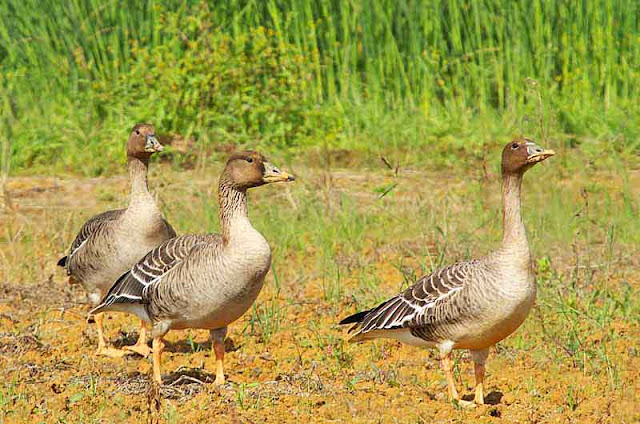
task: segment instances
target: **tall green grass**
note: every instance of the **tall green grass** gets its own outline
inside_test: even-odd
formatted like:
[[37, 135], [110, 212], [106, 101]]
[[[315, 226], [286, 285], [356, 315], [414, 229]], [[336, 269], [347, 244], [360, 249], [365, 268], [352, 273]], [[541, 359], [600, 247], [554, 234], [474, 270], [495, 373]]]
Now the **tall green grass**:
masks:
[[196, 138], [204, 145], [226, 143], [267, 145], [273, 148], [320, 146], [397, 149], [440, 143], [445, 150], [463, 148], [509, 134], [538, 131], [539, 94], [547, 107], [546, 126], [566, 134], [567, 143], [597, 145], [592, 140], [614, 141], [617, 151], [635, 152], [639, 149], [640, 33], [640, 5], [634, 0], [561, 1], [443, 0], [428, 2], [405, 0], [314, 1], [288, 0], [206, 2], [94, 0], [57, 1], [7, 0], [0, 4], [0, 91], [2, 98], [2, 138], [11, 141], [10, 153], [14, 169], [52, 164], [78, 172], [95, 174], [115, 168], [127, 128], [140, 119], [153, 121], [161, 130]]

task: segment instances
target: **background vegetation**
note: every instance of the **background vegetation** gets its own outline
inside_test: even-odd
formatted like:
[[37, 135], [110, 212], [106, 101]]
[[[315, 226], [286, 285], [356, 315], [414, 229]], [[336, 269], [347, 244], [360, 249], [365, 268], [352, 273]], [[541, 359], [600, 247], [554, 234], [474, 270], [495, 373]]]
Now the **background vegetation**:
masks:
[[[436, 0], [432, 1], [388, 0], [262, 0], [244, 1], [0, 0], [0, 141], [2, 148], [0, 224], [0, 396], [0, 422], [140, 422], [156, 414], [149, 392], [149, 359], [110, 360], [94, 356], [96, 329], [86, 324], [85, 293], [55, 265], [84, 221], [94, 214], [126, 204], [128, 190], [122, 145], [135, 121], [152, 121], [171, 149], [155, 158], [149, 179], [165, 216], [180, 233], [219, 232], [215, 181], [230, 147], [257, 147], [297, 177], [295, 182], [258, 188], [250, 194], [251, 220], [273, 247], [273, 263], [264, 288], [251, 310], [230, 327], [230, 350], [225, 360], [230, 383], [221, 389], [212, 384], [213, 358], [205, 331], [171, 331], [164, 356], [161, 422], [446, 422], [599, 423], [640, 422], [637, 397], [640, 374], [640, 160], [640, 3], [634, 0]], [[538, 301], [522, 328], [491, 351], [486, 388], [492, 405], [471, 411], [458, 410], [446, 401], [446, 384], [434, 351], [423, 351], [387, 340], [352, 346], [336, 324], [338, 318], [377, 304], [437, 267], [490, 252], [500, 241], [499, 149], [510, 137], [525, 133], [559, 153], [527, 174], [524, 184], [524, 215], [538, 279]], [[126, 314], [110, 314], [108, 338], [117, 346], [134, 343], [138, 324]], [[470, 356], [457, 353], [456, 381], [462, 394], [473, 394]]]
[[5, 0], [0, 5], [0, 93], [2, 108], [3, 169], [18, 171], [33, 168], [95, 175], [120, 169], [122, 141], [135, 121], [153, 121], [160, 132], [195, 141], [197, 155], [231, 143], [293, 153], [315, 148], [397, 153], [406, 161], [421, 159], [426, 151], [436, 164], [452, 163], [460, 150], [479, 155], [488, 143], [523, 133], [545, 138], [549, 129], [557, 142], [573, 148], [580, 143], [587, 154], [611, 153], [629, 158], [640, 150], [640, 5], [635, 0], [601, 0], [585, 2], [534, 0], [442, 0], [425, 2], [413, 0], [289, 0], [204, 2], [200, 1], [69, 1]]

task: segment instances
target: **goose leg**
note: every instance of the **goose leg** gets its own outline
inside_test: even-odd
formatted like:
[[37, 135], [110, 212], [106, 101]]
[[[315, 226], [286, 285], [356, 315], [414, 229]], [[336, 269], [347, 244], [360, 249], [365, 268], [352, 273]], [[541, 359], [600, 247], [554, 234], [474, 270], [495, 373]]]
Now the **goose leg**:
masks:
[[151, 350], [148, 346], [146, 340], [146, 331], [145, 322], [142, 320], [140, 320], [140, 324], [139, 337], [135, 345], [122, 347], [126, 354], [133, 353], [137, 353], [142, 356], [146, 358], [151, 352]]
[[487, 348], [482, 350], [474, 350], [470, 351], [474, 362], [474, 370], [476, 383], [474, 403], [481, 405], [484, 404], [484, 386], [485, 364], [489, 351]]
[[225, 351], [224, 341], [227, 333], [227, 327], [219, 329], [211, 330], [210, 333], [212, 341], [212, 346], [215, 354], [216, 362], [216, 378], [214, 384], [219, 385], [225, 384], [226, 378], [225, 380], [224, 372], [223, 363]]
[[160, 371], [161, 359], [162, 352], [165, 346], [163, 341], [161, 337], [155, 337], [152, 342], [153, 354], [153, 379], [156, 384], [161, 385], [162, 383], [162, 379]]
[[98, 336], [98, 348], [95, 355], [117, 358], [124, 356], [126, 353], [119, 349], [116, 349], [112, 347], [108, 347], [105, 340], [104, 335], [103, 321], [104, 315], [103, 313], [99, 313], [94, 315], [95, 322], [97, 326]]
[[452, 354], [453, 353], [449, 352], [441, 357], [441, 365], [446, 377], [448, 388], [449, 396], [451, 400], [458, 400], [459, 396], [455, 386], [453, 375], [453, 371], [454, 363], [452, 358]]
[[466, 407], [471, 407], [475, 405], [471, 402], [460, 399], [460, 398], [456, 389], [453, 374], [454, 363], [451, 351], [447, 352], [441, 352], [441, 364], [447, 381], [450, 400], [457, 403], [461, 406]]

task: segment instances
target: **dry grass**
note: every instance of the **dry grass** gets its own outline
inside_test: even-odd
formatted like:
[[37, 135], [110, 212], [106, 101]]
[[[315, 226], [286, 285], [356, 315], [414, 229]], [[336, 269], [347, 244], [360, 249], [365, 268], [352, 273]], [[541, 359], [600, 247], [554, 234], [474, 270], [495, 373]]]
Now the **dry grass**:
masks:
[[[469, 411], [457, 409], [446, 400], [445, 382], [434, 353], [386, 341], [357, 345], [346, 344], [342, 330], [335, 325], [339, 317], [396, 293], [403, 285], [437, 265], [488, 251], [499, 240], [498, 181], [475, 172], [446, 176], [402, 169], [398, 176], [387, 170], [335, 171], [329, 174], [323, 169], [294, 169], [296, 184], [255, 190], [250, 197], [252, 219], [274, 247], [274, 267], [254, 309], [230, 327], [226, 368], [230, 383], [220, 388], [212, 384], [213, 360], [205, 331], [170, 332], [163, 367], [166, 379], [160, 393], [153, 393], [149, 384], [150, 360], [137, 358], [107, 359], [94, 357], [95, 329], [86, 325], [82, 289], [69, 285], [55, 264], [83, 220], [96, 212], [120, 205], [127, 188], [125, 178], [95, 179], [15, 178], [6, 183], [12, 206], [0, 215], [0, 364], [5, 374], [0, 386], [0, 422], [137, 422], [148, 419], [164, 422], [297, 422], [428, 423], [432, 422], [629, 423], [640, 420], [636, 402], [640, 377], [638, 273], [638, 203], [640, 176], [637, 171], [607, 172], [585, 169], [570, 174], [551, 161], [527, 175], [525, 186], [525, 218], [538, 266], [540, 292], [536, 308], [520, 330], [492, 351], [488, 365], [489, 405]], [[216, 230], [215, 183], [218, 169], [177, 173], [157, 166], [151, 179], [171, 222], [184, 233]], [[118, 346], [135, 341], [135, 320], [113, 313], [105, 323], [110, 339]], [[457, 379], [463, 394], [470, 394], [473, 381], [467, 354], [460, 355]], [[394, 184], [399, 184], [383, 197], [379, 196]]]

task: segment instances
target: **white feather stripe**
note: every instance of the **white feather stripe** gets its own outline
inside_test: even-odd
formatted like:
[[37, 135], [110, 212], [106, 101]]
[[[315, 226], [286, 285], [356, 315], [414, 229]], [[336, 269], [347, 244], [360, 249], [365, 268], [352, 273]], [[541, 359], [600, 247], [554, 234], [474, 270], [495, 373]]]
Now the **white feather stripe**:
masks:
[[146, 299], [147, 297], [148, 299], [148, 291], [151, 286], [149, 285], [148, 285], [144, 287], [142, 291], [142, 297]]
[[[376, 330], [388, 329], [393, 327], [402, 326], [408, 322], [417, 321], [425, 314], [427, 310], [436, 308], [444, 300], [462, 289], [462, 287], [455, 287], [432, 301], [421, 304], [416, 304], [408, 301], [401, 296], [395, 298], [378, 311], [370, 318], [366, 318], [367, 324], [362, 327], [359, 333], [365, 333]], [[407, 305], [410, 309], [404, 314], [398, 317], [390, 323], [388, 318], [382, 323], [377, 322], [378, 318], [394, 307], [396, 308], [389, 315], [389, 317], [398, 309], [399, 305]]]
[[[423, 288], [417, 285], [412, 288], [411, 295], [413, 298], [419, 301], [425, 301], [431, 296], [428, 291]], [[421, 288], [424, 293], [425, 291], [425, 298], [421, 298], [416, 294], [416, 290], [418, 290], [418, 288]]]
[[138, 265], [139, 266], [143, 266], [153, 271], [162, 271], [163, 268], [162, 264], [158, 264], [154, 262], [151, 262], [147, 261]]
[[68, 255], [68, 259], [66, 260], [70, 260], [73, 255], [84, 245], [87, 243], [88, 239], [88, 238], [81, 242], [81, 244]]
[[138, 275], [137, 271], [141, 272], [141, 273], [150, 277], [153, 277], [153, 275], [148, 274], [142, 271], [137, 267], [134, 267], [131, 271], [131, 276], [138, 282], [142, 285], [146, 287], [149, 284], [142, 276]]
[[182, 257], [184, 257], [184, 255], [179, 255], [175, 254], [180, 252], [176, 252], [177, 243], [171, 243], [171, 245], [168, 245], [167, 248], [167, 256], [171, 258]]
[[394, 313], [404, 304], [400, 301], [394, 300], [393, 305], [388, 308], [388, 312], [385, 314], [384, 319], [381, 323], [377, 324], [378, 329], [379, 328], [387, 328], [387, 324], [391, 319], [392, 318]]
[[384, 307], [379, 310], [374, 312], [374, 314], [370, 317], [365, 318], [366, 324], [362, 326], [361, 332], [368, 332], [378, 328], [377, 324], [378, 320], [384, 313], [389, 307], [391, 301], [389, 301]]
[[399, 309], [400, 313], [394, 320], [385, 326], [387, 329], [401, 326], [409, 318], [414, 315], [409, 311], [413, 308], [412, 305], [406, 303], [402, 303]]
[[142, 297], [134, 295], [132, 295], [124, 293], [120, 293], [116, 295], [114, 295], [114, 299], [116, 300], [120, 298], [124, 298], [134, 300], [141, 300], [142, 298]]
[[427, 310], [436, 308], [447, 298], [451, 296], [462, 289], [462, 287], [456, 287], [445, 293], [441, 295], [433, 301], [423, 305], [418, 306], [415, 311], [415, 313], [411, 316], [405, 318], [404, 322], [415, 320], [417, 320], [421, 317], [424, 316]]
[[434, 283], [434, 280], [435, 274], [431, 274], [425, 282], [425, 285], [428, 284], [428, 286], [425, 286], [425, 292], [429, 293], [434, 292], [439, 293]]
[[147, 266], [139, 264], [135, 266], [133, 270], [134, 270], [137, 276], [145, 280], [151, 279], [155, 277], [156, 273], [154, 270]]
[[367, 325], [363, 327], [363, 332], [367, 332], [372, 330], [378, 328], [377, 322], [379, 318], [385, 314], [388, 310], [394, 306], [398, 298], [395, 298], [390, 300], [381, 308], [377, 311], [375, 311], [371, 318], [367, 318]]

